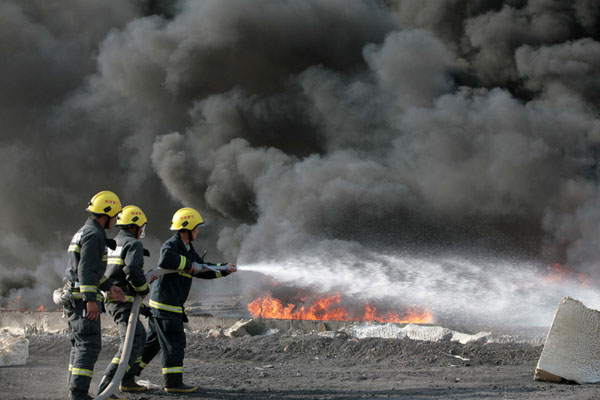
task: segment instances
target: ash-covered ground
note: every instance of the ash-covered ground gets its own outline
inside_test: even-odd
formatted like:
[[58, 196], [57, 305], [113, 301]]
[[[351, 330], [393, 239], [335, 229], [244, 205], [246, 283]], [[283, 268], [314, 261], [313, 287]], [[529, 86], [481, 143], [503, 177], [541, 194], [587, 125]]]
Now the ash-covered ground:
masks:
[[[551, 398], [572, 399], [597, 399], [598, 386], [554, 384], [533, 381], [532, 376], [543, 346], [523, 343], [494, 343], [472, 342], [465, 345], [450, 341], [430, 342], [407, 339], [352, 338], [342, 333], [330, 337], [294, 332], [278, 332], [274, 334], [233, 338], [212, 335], [207, 332], [189, 333], [184, 370], [184, 381], [201, 387], [197, 393], [183, 395], [170, 395], [158, 390], [126, 396], [131, 399], [325, 399], [395, 399], [547, 399]], [[30, 335], [30, 355], [27, 365], [0, 368], [0, 399], [66, 399], [66, 375], [70, 346], [68, 338], [65, 334]], [[92, 389], [96, 388], [103, 370], [118, 347], [118, 337], [105, 335], [103, 349], [96, 367]], [[161, 383], [160, 358], [156, 358], [147, 368], [141, 378], [148, 379], [153, 383]]]

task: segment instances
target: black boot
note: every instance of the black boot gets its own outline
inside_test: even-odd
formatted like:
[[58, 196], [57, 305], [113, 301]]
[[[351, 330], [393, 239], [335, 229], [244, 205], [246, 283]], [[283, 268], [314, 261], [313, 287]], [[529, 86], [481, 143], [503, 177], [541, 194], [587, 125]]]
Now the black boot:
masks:
[[147, 389], [146, 387], [138, 384], [135, 380], [135, 376], [133, 375], [126, 375], [122, 380], [120, 386], [119, 385], [119, 390], [123, 392], [137, 392], [146, 391]]
[[90, 396], [89, 396], [87, 392], [80, 391], [78, 390], [72, 389], [70, 391], [68, 399], [71, 400], [92, 400], [94, 399]]
[[195, 392], [198, 388], [195, 386], [190, 386], [183, 383], [182, 374], [178, 373], [174, 374], [164, 374], [164, 391], [168, 393], [188, 393]]

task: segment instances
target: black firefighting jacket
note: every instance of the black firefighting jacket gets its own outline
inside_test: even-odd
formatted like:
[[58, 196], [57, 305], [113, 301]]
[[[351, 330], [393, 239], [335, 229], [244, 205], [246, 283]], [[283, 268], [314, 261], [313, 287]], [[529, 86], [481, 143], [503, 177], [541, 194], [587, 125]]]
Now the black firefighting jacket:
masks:
[[[184, 304], [190, 292], [193, 276], [185, 272], [192, 266], [192, 262], [211, 264], [204, 261], [196, 252], [190, 242], [188, 250], [177, 232], [176, 234], [166, 241], [161, 248], [158, 266], [165, 269], [178, 270], [179, 272], [159, 276], [152, 286], [151, 290], [149, 303], [154, 317], [187, 320], [185, 315]], [[212, 279], [228, 275], [230, 272], [207, 271], [194, 275], [195, 277], [205, 279]]]
[[[126, 302], [132, 303], [136, 294], [144, 295], [149, 292], [148, 284], [144, 275], [144, 249], [141, 241], [136, 238], [129, 230], [121, 230], [115, 238], [116, 242], [116, 250], [109, 249], [106, 275], [111, 282], [123, 289], [126, 298]], [[115, 300], [108, 298], [106, 302], [117, 302]]]
[[81, 299], [85, 301], [102, 301], [103, 298], [99, 290], [108, 291], [113, 284], [104, 275], [106, 268], [107, 255], [106, 236], [105, 232], [101, 225], [92, 218], [89, 217], [83, 227], [74, 235], [68, 248], [69, 265], [66, 271], [66, 277], [69, 282], [71, 291], [76, 299]]

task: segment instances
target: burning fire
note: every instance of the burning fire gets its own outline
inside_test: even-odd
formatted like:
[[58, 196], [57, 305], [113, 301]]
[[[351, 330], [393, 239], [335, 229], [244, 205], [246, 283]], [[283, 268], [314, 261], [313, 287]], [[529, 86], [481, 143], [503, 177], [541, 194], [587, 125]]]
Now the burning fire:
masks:
[[9, 302], [6, 309], [9, 310], [14, 310], [23, 311], [24, 309], [19, 307], [19, 304], [21, 300], [22, 296], [23, 295], [19, 295], [10, 301]]
[[350, 321], [370, 321], [400, 323], [429, 323], [433, 321], [433, 316], [428, 310], [420, 310], [416, 308], [408, 308], [405, 312], [401, 314], [390, 311], [378, 313], [377, 308], [368, 304], [364, 306], [364, 312], [361, 314], [353, 314], [344, 308], [341, 303], [341, 294], [320, 297], [308, 305], [284, 304], [281, 300], [273, 298], [270, 292], [266, 296], [260, 297], [248, 304], [248, 311], [255, 317], [278, 319], [309, 320]]
[[548, 271], [548, 275], [544, 279], [544, 283], [551, 286], [555, 286], [564, 282], [569, 281], [573, 282], [575, 281], [579, 283], [583, 287], [590, 287], [592, 282], [591, 278], [582, 273], [578, 273], [569, 267], [559, 263], [555, 263], [551, 266], [547, 266], [546, 269]]
[[16, 295], [13, 299], [9, 301], [5, 308], [2, 310], [13, 311], [18, 311], [22, 312], [29, 311], [43, 312], [54, 311], [60, 311], [60, 309], [53, 310], [48, 308], [45, 304], [42, 304], [38, 307], [34, 309], [33, 308], [25, 307], [21, 304], [22, 295]]

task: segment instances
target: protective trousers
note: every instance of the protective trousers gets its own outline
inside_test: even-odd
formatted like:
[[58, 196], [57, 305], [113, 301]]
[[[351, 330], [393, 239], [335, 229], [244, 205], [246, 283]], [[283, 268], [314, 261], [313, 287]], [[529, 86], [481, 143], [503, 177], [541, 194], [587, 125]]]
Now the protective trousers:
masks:
[[182, 319], [172, 319], [149, 317], [148, 322], [147, 339], [140, 366], [139, 374], [144, 367], [153, 359], [160, 350], [162, 350], [162, 370], [164, 385], [168, 387], [178, 386], [182, 384], [183, 376], [183, 362], [186, 344], [186, 337]]
[[85, 304], [82, 300], [77, 300], [74, 307], [64, 307], [68, 318], [69, 333], [72, 346], [71, 348], [68, 379], [70, 390], [87, 393], [93, 376], [93, 370], [99, 354], [101, 350], [101, 327], [100, 318], [94, 321], [88, 319], [84, 316]]
[[[124, 344], [131, 307], [131, 303], [124, 303], [116, 302], [114, 303], [106, 303], [105, 307], [107, 311], [117, 325], [119, 330], [120, 342], [120, 346], [105, 371], [102, 383], [103, 387], [107, 387], [117, 371]], [[123, 380], [135, 376], [138, 369], [141, 356], [146, 340], [146, 333], [142, 324], [138, 319], [127, 369]]]

